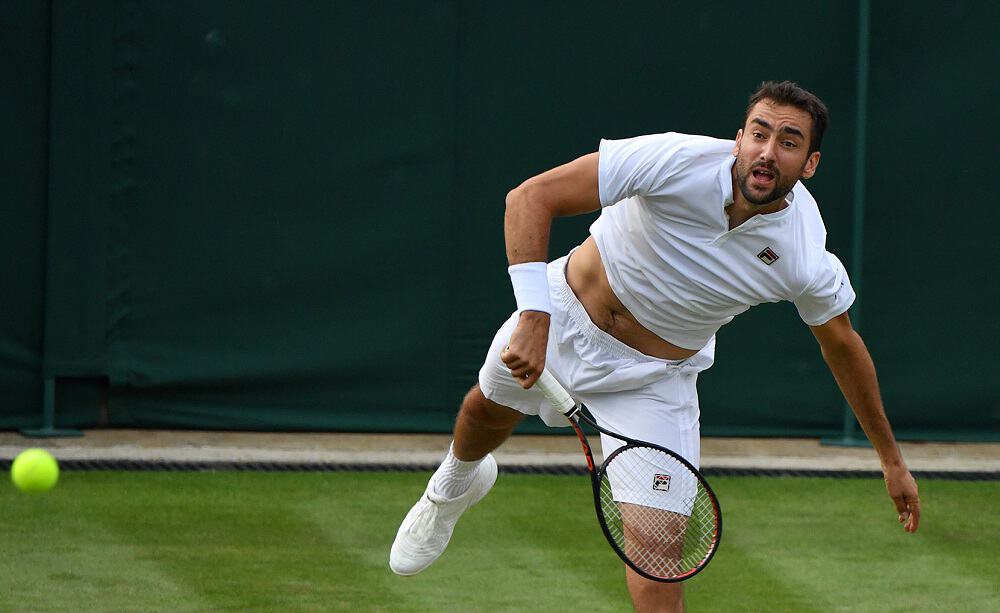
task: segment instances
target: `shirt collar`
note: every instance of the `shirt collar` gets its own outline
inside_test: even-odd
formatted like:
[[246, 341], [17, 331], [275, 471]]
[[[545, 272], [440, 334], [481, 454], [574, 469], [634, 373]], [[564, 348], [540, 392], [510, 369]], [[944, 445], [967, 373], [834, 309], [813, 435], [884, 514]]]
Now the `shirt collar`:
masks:
[[728, 155], [725, 158], [719, 170], [719, 181], [722, 197], [724, 207], [734, 202], [733, 184], [732, 177], [732, 167], [736, 160], [735, 156]]

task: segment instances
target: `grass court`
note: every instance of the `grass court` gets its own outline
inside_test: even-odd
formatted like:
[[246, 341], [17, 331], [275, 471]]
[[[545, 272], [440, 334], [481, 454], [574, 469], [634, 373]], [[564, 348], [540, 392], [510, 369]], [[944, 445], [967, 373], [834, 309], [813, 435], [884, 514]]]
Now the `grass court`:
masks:
[[[423, 574], [409, 578], [395, 577], [387, 567], [388, 550], [400, 521], [422, 490], [428, 473], [131, 472], [65, 472], [54, 491], [35, 496], [18, 493], [9, 482], [0, 485], [0, 611], [484, 611], [630, 611], [621, 564], [603, 539], [590, 506], [591, 492], [586, 476], [501, 475], [492, 493], [462, 519], [446, 554]], [[1000, 481], [923, 480], [920, 484], [924, 515], [917, 535], [903, 533], [880, 480], [780, 477], [718, 477], [711, 480], [724, 508], [724, 531], [721, 549], [707, 569], [686, 584], [689, 611], [1000, 611], [997, 589], [996, 509], [1000, 507]]]

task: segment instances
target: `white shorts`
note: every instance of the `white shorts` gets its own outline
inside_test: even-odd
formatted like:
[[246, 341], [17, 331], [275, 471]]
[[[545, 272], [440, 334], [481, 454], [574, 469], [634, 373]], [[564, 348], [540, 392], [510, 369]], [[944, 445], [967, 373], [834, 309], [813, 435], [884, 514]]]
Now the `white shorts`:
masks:
[[[591, 321], [584, 308], [565, 281], [565, 266], [572, 253], [548, 264], [548, 278], [553, 311], [550, 325], [545, 368], [563, 384], [576, 401], [584, 403], [600, 426], [623, 435], [655, 443], [676, 452], [697, 467], [700, 459], [699, 408], [696, 388], [697, 374], [714, 364], [715, 337], [697, 354], [684, 360], [674, 361], [644, 355], [601, 330]], [[529, 415], [540, 415], [548, 425], [568, 425], [566, 419], [552, 409], [537, 388], [523, 390], [499, 358], [518, 321], [519, 313], [515, 312], [497, 332], [479, 374], [479, 384], [487, 399]], [[602, 435], [601, 442], [605, 457], [622, 445], [621, 441]]]

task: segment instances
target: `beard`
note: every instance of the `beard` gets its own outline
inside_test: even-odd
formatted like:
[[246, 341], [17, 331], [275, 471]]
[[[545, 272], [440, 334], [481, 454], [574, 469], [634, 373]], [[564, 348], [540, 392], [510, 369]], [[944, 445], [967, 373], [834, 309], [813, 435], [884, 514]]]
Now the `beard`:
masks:
[[[794, 187], [802, 175], [784, 179], [776, 165], [757, 162], [749, 164], [737, 157], [736, 166], [736, 178], [741, 192], [747, 201], [755, 205], [765, 205], [785, 197]], [[764, 169], [774, 174], [774, 187], [768, 192], [761, 192], [750, 187], [749, 183], [753, 170]]]

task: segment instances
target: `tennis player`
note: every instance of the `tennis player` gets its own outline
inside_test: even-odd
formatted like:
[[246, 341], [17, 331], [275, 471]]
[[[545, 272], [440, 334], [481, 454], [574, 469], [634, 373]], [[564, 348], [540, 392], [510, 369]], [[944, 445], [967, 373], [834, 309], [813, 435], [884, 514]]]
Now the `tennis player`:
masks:
[[[699, 410], [696, 375], [713, 364], [717, 329], [751, 307], [764, 302], [791, 301], [816, 338], [824, 358], [881, 461], [887, 488], [907, 532], [917, 531], [920, 513], [917, 486], [904, 462], [883, 409], [873, 361], [847, 314], [856, 296], [842, 262], [825, 248], [826, 231], [816, 203], [801, 181], [816, 174], [828, 109], [816, 96], [788, 81], [764, 83], [750, 98], [744, 122], [734, 141], [675, 133], [602, 141], [598, 151], [529, 179], [507, 195], [505, 238], [517, 310], [495, 335], [478, 380], [462, 403], [448, 455], [399, 529], [390, 554], [390, 568], [400, 576], [420, 573], [443, 553], [460, 515], [487, 494], [497, 476], [496, 463], [489, 452], [498, 447], [525, 415], [539, 415], [552, 425], [565, 423], [561, 416], [546, 413], [547, 404], [534, 384], [545, 367], [608, 429], [663, 445], [699, 465]], [[637, 611], [683, 611], [682, 584], [651, 582], [626, 567], [627, 585]], [[588, 238], [566, 256], [545, 264], [552, 218], [585, 213], [601, 209]], [[620, 443], [605, 438], [601, 440], [606, 455]]]

